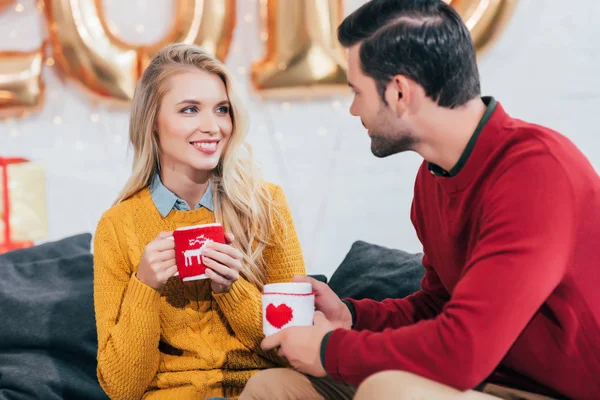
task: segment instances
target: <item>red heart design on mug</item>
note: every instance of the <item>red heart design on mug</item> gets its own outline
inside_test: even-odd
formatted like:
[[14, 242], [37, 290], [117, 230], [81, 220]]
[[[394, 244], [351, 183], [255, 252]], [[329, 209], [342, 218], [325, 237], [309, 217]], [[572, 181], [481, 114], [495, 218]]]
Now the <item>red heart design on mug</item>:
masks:
[[293, 311], [290, 307], [285, 304], [281, 304], [276, 307], [272, 304], [269, 304], [266, 309], [266, 319], [270, 324], [278, 329], [280, 329], [292, 320], [293, 316]]

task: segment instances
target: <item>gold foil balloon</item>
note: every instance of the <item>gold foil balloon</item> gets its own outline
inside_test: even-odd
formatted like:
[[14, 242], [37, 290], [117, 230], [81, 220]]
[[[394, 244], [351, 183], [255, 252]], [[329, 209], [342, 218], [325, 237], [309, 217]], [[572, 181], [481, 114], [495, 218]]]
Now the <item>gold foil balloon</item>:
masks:
[[328, 95], [339, 92], [348, 93], [345, 71], [346, 67], [344, 53], [337, 39], [336, 30], [343, 17], [342, 0], [305, 0], [301, 1], [281, 0], [261, 0], [260, 10], [263, 27], [267, 27], [261, 34], [261, 39], [266, 41], [266, 56], [252, 65], [252, 80], [255, 88], [262, 94], [268, 96], [273, 95], [277, 96]]
[[477, 51], [478, 57], [485, 53], [496, 40], [510, 18], [514, 10], [517, 0], [444, 0], [448, 3], [459, 13], [471, 33]]
[[44, 99], [44, 85], [41, 79], [42, 66], [44, 58], [44, 44], [39, 49], [29, 52], [0, 52], [0, 117], [4, 117], [21, 116], [27, 113], [38, 110], [43, 105]]
[[0, 0], [0, 12], [2, 12], [6, 6], [7, 7], [9, 5], [14, 3], [14, 0]]
[[[178, 0], [174, 2], [175, 16], [168, 34], [161, 41], [149, 46], [136, 46], [123, 42], [110, 32], [99, 0], [39, 0], [44, 5], [55, 59], [65, 74], [96, 95], [106, 100], [117, 100], [126, 105], [132, 98], [136, 82], [152, 56], [167, 43], [175, 42], [196, 43], [222, 60], [226, 59], [236, 19], [236, 0]], [[261, 39], [266, 43], [265, 56], [252, 65], [252, 83], [262, 95], [299, 96], [329, 95], [340, 92], [347, 93], [345, 56], [336, 36], [336, 30], [343, 17], [342, 0], [259, 0], [262, 25]], [[18, 115], [42, 105], [44, 88], [40, 80], [43, 60], [43, 47], [33, 52], [0, 52], [0, 115]], [[458, 11], [472, 34], [478, 55], [490, 47], [511, 16], [517, 0], [444, 0]], [[11, 0], [0, 0], [0, 11], [15, 2]]]
[[73, 78], [97, 95], [126, 102], [132, 99], [136, 83], [152, 57], [158, 50], [167, 44], [175, 42], [196, 43], [222, 60], [226, 57], [231, 40], [235, 21], [235, 0], [179, 0], [174, 4], [175, 12], [171, 28], [164, 39], [151, 46], [135, 46], [121, 40], [111, 33], [99, 0], [45, 0], [45, 7], [56, 59], [67, 75]]
[[132, 98], [136, 82], [138, 78], [138, 58], [136, 50], [115, 41], [107, 35], [106, 29], [101, 22], [100, 5], [98, 0], [45, 0], [45, 8], [55, 59], [66, 74], [98, 96], [107, 99], [112, 99], [126, 102]]
[[224, 62], [228, 53], [236, 21], [236, 0], [180, 0], [175, 3], [175, 8], [173, 25], [168, 35], [161, 41], [152, 46], [138, 48], [140, 58], [141, 70], [143, 71], [154, 55], [167, 44], [177, 42], [194, 43]]

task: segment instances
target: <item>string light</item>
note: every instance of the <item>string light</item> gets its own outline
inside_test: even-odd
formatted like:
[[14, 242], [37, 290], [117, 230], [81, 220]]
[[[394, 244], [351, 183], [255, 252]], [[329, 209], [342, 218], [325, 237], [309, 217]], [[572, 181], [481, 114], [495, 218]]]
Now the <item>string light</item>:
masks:
[[50, 67], [54, 66], [55, 62], [54, 58], [50, 57], [46, 60], [46, 65]]
[[90, 120], [94, 123], [98, 123], [100, 120], [100, 115], [97, 113], [92, 113], [90, 116]]
[[63, 120], [61, 116], [55, 116], [53, 119], [53, 123], [56, 125], [61, 125], [63, 122]]
[[288, 102], [284, 102], [281, 104], [281, 108], [284, 110], [289, 110], [291, 108], [291, 104]]
[[339, 100], [338, 102], [337, 100], [332, 102], [332, 107], [335, 109], [339, 109], [341, 108], [341, 104]]
[[20, 136], [20, 134], [19, 130], [15, 128], [11, 128], [10, 133], [12, 137], [16, 137]]
[[143, 33], [144, 31], [144, 25], [140, 24], [137, 24], [135, 28], [138, 33]]
[[241, 66], [239, 66], [238, 68], [237, 66], [237, 71], [239, 75], [245, 76], [247, 73], [247, 71], [245, 67]]
[[244, 17], [245, 22], [250, 23], [252, 22], [253, 18], [251, 14], [246, 14]]
[[266, 42], [267, 41], [269, 36], [267, 32], [262, 32], [260, 35], [260, 40], [264, 42]]
[[23, 4], [19, 3], [17, 3], [15, 7], [15, 11], [20, 13], [24, 11], [24, 7]]
[[258, 131], [261, 133], [266, 133], [268, 130], [266, 125], [262, 124], [258, 126]]

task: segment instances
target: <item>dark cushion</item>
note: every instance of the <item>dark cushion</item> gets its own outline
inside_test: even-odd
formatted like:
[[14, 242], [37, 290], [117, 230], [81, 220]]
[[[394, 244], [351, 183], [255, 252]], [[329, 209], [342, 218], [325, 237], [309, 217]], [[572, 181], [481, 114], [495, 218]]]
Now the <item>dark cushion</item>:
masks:
[[325, 283], [327, 283], [327, 277], [325, 275], [319, 274], [315, 274], [317, 275], [309, 275], [309, 276], [318, 281]]
[[4, 254], [0, 254], [0, 266], [5, 263], [10, 263], [21, 264], [25, 263], [64, 257], [66, 255], [89, 254], [90, 250], [92, 234], [88, 233], [83, 233], [52, 242], [45, 243], [28, 248], [12, 251]]
[[91, 234], [82, 234], [58, 241], [0, 255], [0, 367], [0, 399], [107, 399], [97, 381], [96, 374], [97, 341], [93, 303], [93, 263], [90, 248]]
[[372, 244], [362, 241], [356, 241], [352, 246], [349, 252], [329, 281], [329, 285], [340, 298], [362, 299], [367, 298], [379, 301], [388, 298], [403, 298], [419, 290], [421, 280], [424, 275], [424, 268], [422, 264], [422, 253], [413, 254]]

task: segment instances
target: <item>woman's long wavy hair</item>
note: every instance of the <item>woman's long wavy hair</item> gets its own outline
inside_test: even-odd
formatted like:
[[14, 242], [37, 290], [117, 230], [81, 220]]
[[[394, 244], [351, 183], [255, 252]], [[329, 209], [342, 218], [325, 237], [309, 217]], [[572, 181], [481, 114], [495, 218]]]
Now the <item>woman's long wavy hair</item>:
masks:
[[224, 228], [235, 236], [234, 246], [244, 254], [244, 268], [243, 275], [251, 282], [261, 289], [265, 283], [266, 267], [262, 251], [270, 244], [273, 214], [271, 210], [272, 200], [270, 193], [261, 182], [260, 175], [254, 163], [250, 146], [245, 142], [248, 126], [248, 119], [246, 111], [237, 95], [231, 75], [222, 63], [195, 45], [171, 44], [162, 49], [154, 58], [144, 72], [135, 90], [131, 112], [129, 134], [134, 153], [132, 174], [114, 204], [123, 202], [151, 184], [153, 177], [160, 171], [159, 158], [160, 147], [157, 133], [154, 128], [162, 100], [168, 89], [168, 80], [175, 74], [195, 69], [203, 70], [218, 76], [225, 85], [231, 106], [230, 111], [233, 124], [232, 134], [219, 163], [213, 171], [211, 182], [213, 190], [216, 220], [223, 224]]

